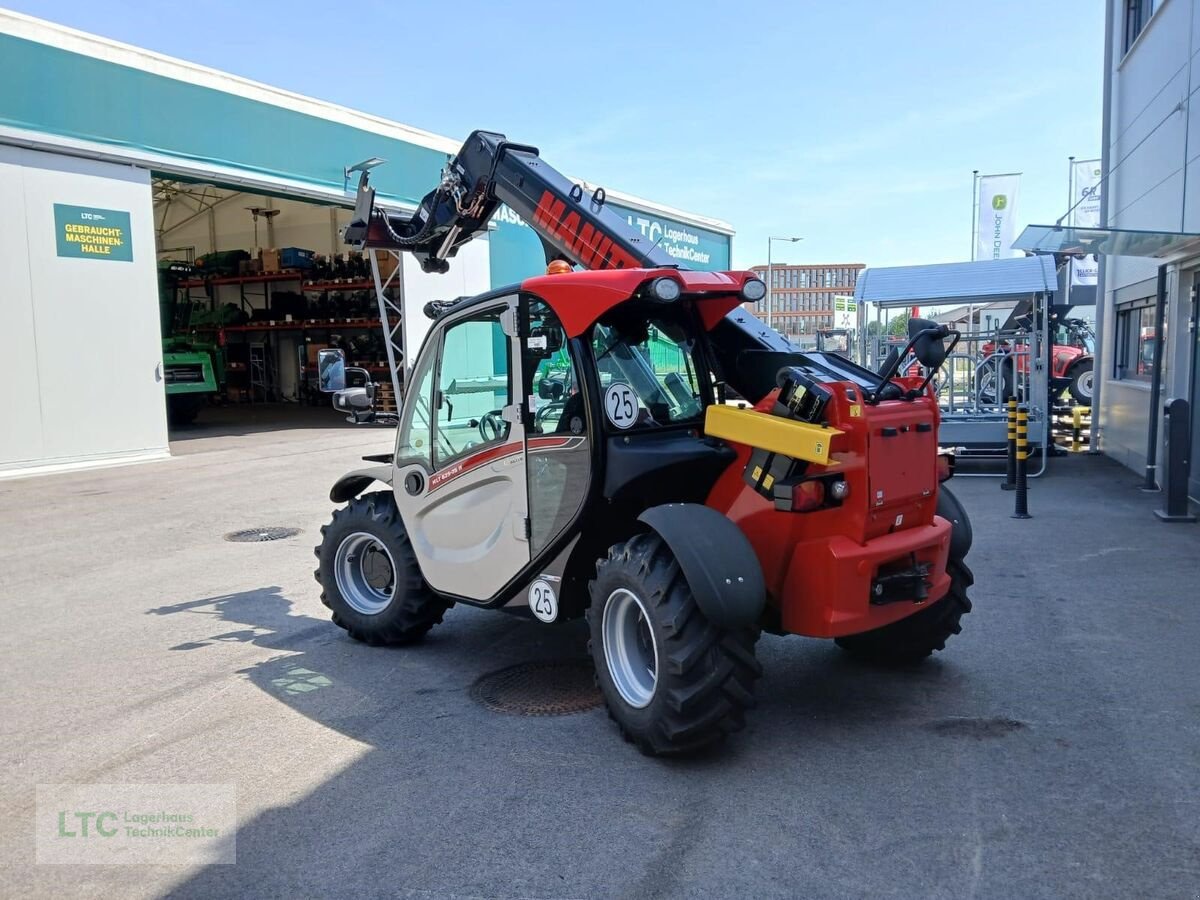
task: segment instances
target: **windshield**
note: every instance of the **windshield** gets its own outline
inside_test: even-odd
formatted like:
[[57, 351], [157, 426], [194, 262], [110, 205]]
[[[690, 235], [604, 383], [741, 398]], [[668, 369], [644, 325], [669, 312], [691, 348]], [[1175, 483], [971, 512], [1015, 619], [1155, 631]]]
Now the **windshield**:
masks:
[[605, 415], [610, 425], [623, 429], [638, 426], [664, 425], [697, 420], [702, 415], [704, 406], [696, 361], [696, 338], [682, 311], [654, 315], [648, 318], [626, 308], [623, 312], [635, 314], [601, 321], [592, 330], [592, 345], [604, 397]]

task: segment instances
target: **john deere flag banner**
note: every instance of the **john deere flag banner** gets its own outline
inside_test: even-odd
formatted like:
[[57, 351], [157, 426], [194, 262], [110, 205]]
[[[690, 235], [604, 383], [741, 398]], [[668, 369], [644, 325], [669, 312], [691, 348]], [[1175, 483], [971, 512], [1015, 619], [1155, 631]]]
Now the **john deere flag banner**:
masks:
[[[1100, 227], [1101, 183], [1101, 169], [1100, 160], [1086, 160], [1073, 162], [1072, 180], [1076, 205], [1072, 214], [1072, 224], [1084, 228], [1096, 228]], [[1093, 286], [1097, 285], [1098, 265], [1096, 256], [1092, 254], [1080, 259], [1072, 259], [1071, 264], [1071, 283], [1077, 286]]]
[[117, 261], [133, 261], [129, 212], [61, 204], [55, 203], [54, 210], [57, 256], [62, 257]]
[[1011, 245], [1016, 235], [1016, 211], [1020, 178], [1020, 173], [980, 176], [979, 183], [976, 259], [996, 259], [1012, 256]]

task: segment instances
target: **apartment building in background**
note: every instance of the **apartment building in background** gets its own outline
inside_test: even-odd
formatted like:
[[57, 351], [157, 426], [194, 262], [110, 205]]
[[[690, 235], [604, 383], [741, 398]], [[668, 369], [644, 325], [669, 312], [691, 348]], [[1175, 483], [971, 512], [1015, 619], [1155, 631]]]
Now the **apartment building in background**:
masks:
[[752, 271], [769, 284], [768, 296], [755, 303], [746, 303], [746, 307], [762, 320], [767, 321], [768, 297], [773, 310], [772, 323], [775, 330], [794, 340], [810, 340], [818, 330], [833, 327], [834, 297], [840, 295], [853, 295], [859, 274], [866, 266], [861, 263], [839, 263], [835, 264], [771, 264], [769, 281], [766, 264], [752, 267]]

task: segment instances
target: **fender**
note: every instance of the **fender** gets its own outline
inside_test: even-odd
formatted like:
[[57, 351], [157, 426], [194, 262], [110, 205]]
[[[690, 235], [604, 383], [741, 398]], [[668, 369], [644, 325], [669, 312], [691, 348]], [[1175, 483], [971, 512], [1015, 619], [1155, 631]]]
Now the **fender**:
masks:
[[336, 503], [342, 503], [354, 498], [374, 482], [381, 482], [391, 488], [393, 469], [391, 465], [381, 465], [355, 470], [350, 472], [338, 479], [330, 493], [330, 499]]
[[952, 526], [950, 556], [952, 560], [962, 560], [970, 550], [973, 540], [972, 526], [965, 509], [944, 483], [939, 486], [936, 508], [936, 514], [950, 522]]
[[735, 523], [712, 508], [695, 503], [672, 503], [648, 508], [637, 518], [660, 536], [672, 551], [702, 612], [717, 627], [728, 629], [757, 625], [766, 603], [765, 581], [756, 555], [749, 541]]

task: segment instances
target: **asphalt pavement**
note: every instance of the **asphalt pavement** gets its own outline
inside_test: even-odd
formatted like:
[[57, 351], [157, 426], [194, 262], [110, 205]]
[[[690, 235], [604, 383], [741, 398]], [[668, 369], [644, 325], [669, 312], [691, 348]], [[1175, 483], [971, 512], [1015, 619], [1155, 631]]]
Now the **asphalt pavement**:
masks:
[[[0, 597], [7, 621], [0, 635], [0, 886], [6, 896], [341, 897], [1187, 897], [1200, 896], [1200, 525], [1162, 525], [1151, 514], [1162, 498], [1138, 492], [1136, 475], [1097, 456], [1056, 460], [1030, 491], [1032, 520], [1018, 521], [994, 479], [959, 477], [952, 483], [975, 523], [973, 610], [945, 651], [918, 669], [885, 670], [854, 663], [829, 642], [764, 636], [757, 647], [765, 670], [747, 729], [712, 752], [687, 760], [649, 760], [624, 743], [602, 710], [535, 719], [491, 712], [473, 699], [469, 687], [482, 674], [522, 661], [583, 656], [586, 635], [578, 624], [551, 626], [457, 606], [420, 647], [385, 649], [357, 645], [329, 621], [312, 574], [318, 528], [329, 516], [328, 486], [362, 454], [389, 450], [390, 431], [341, 428], [310, 417], [307, 428], [263, 433], [198, 424], [165, 463], [0, 482]], [[203, 866], [37, 865], [32, 828], [35, 785], [65, 783], [234, 784], [237, 798], [236, 864]], [[224, 533], [257, 526], [299, 527], [300, 535], [272, 543], [229, 543]]]

